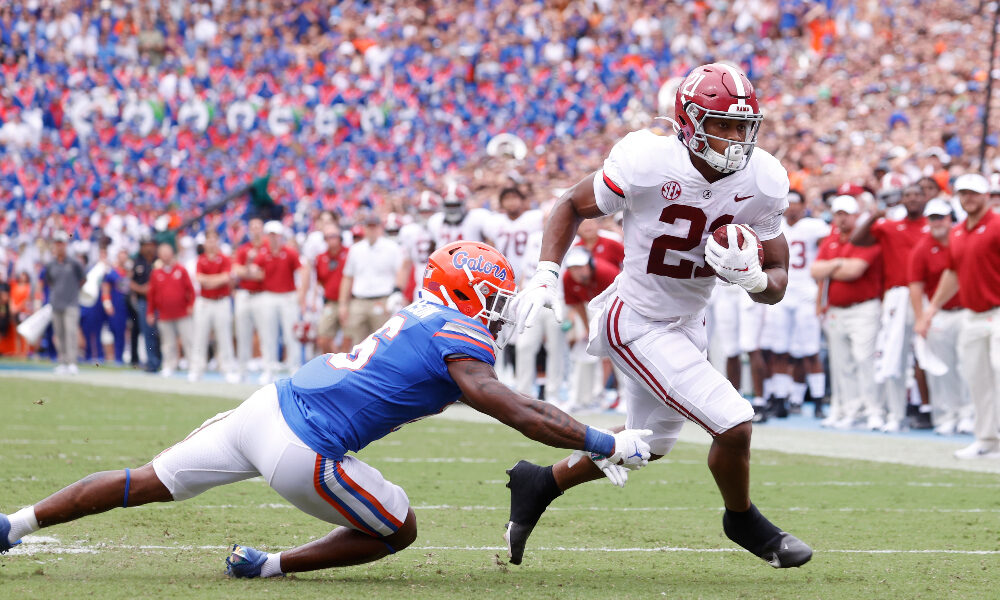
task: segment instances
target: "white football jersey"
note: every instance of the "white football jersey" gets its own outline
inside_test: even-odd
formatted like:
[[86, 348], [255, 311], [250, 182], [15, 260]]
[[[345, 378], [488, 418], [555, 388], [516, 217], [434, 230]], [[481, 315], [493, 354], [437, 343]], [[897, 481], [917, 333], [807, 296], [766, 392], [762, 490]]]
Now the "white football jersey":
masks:
[[436, 213], [428, 219], [427, 226], [435, 243], [435, 248], [439, 248], [450, 243], [460, 240], [465, 240], [483, 242], [485, 238], [483, 231], [492, 216], [489, 210], [481, 208], [475, 208], [468, 211], [462, 221], [457, 224], [452, 224], [445, 221], [443, 212]]
[[517, 219], [511, 220], [507, 214], [500, 212], [493, 215], [484, 230], [484, 234], [512, 265], [515, 275], [515, 281], [519, 283], [523, 282], [524, 268], [524, 263], [528, 240], [532, 233], [542, 231], [544, 226], [543, 219], [543, 214], [541, 210], [534, 209], [523, 212]]
[[786, 296], [793, 296], [797, 298], [810, 297], [815, 300], [817, 284], [810, 274], [810, 270], [818, 252], [819, 243], [830, 234], [831, 227], [821, 219], [810, 217], [803, 217], [793, 225], [788, 225], [786, 220], [782, 219], [782, 230], [787, 240], [789, 247], [789, 259], [788, 280]]
[[750, 225], [763, 242], [781, 236], [781, 215], [788, 204], [785, 199], [789, 188], [788, 174], [778, 160], [762, 149], [755, 149], [747, 167], [710, 184], [693, 166], [687, 148], [674, 136], [661, 136], [646, 130], [631, 132], [614, 146], [594, 180], [594, 190], [598, 207], [606, 214], [624, 211], [624, 234], [625, 254], [624, 268], [618, 279], [617, 297], [649, 319], [664, 319], [697, 313], [705, 307], [717, 279], [714, 273], [705, 263], [705, 244], [715, 229], [729, 223]]
[[434, 248], [434, 240], [426, 224], [412, 222], [403, 226], [400, 230], [397, 240], [407, 256], [413, 264], [413, 276], [418, 288], [422, 285], [423, 276], [429, 256]]

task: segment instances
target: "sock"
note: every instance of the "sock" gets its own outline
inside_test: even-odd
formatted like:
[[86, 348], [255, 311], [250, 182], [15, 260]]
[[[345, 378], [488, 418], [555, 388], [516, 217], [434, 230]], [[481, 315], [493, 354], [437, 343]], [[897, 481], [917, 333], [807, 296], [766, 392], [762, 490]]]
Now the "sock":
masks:
[[752, 406], [757, 407], [762, 407], [768, 405], [764, 397], [756, 396], [751, 401]]
[[755, 505], [751, 504], [749, 510], [744, 512], [737, 512], [726, 509], [723, 520], [724, 531], [729, 539], [746, 549], [755, 555], [760, 556], [768, 546], [781, 532], [778, 528], [761, 514]]
[[543, 468], [538, 475], [542, 483], [542, 487], [540, 491], [541, 497], [549, 503], [564, 492], [557, 485], [553, 472], [553, 466], [551, 465]]
[[37, 531], [40, 527], [35, 516], [34, 507], [30, 506], [22, 509], [8, 516], [11, 526], [7, 542], [12, 544], [18, 541], [24, 536]]
[[261, 577], [264, 578], [278, 576], [283, 574], [280, 568], [280, 560], [281, 552], [277, 553], [268, 553], [266, 561], [262, 566], [261, 571]]
[[772, 390], [774, 395], [778, 398], [788, 398], [791, 392], [792, 380], [790, 375], [782, 373], [773, 375], [772, 380]]
[[[510, 521], [530, 527], [534, 527], [541, 515], [552, 501], [563, 493], [558, 486], [552, 472], [552, 466], [541, 467], [522, 461], [526, 466], [518, 468], [520, 462], [514, 468], [519, 470], [518, 480], [515, 485], [511, 486], [511, 502]], [[514, 474], [511, 481], [514, 483]]]
[[771, 397], [774, 393], [774, 377], [768, 377], [763, 380], [762, 387], [763, 396], [765, 399]]
[[792, 405], [801, 406], [804, 402], [806, 391], [808, 386], [804, 383], [800, 382], [792, 382], [791, 388], [790, 399]]
[[806, 376], [806, 380], [811, 397], [815, 400], [820, 400], [825, 397], [826, 385], [826, 374], [821, 372], [822, 373], [808, 373]]

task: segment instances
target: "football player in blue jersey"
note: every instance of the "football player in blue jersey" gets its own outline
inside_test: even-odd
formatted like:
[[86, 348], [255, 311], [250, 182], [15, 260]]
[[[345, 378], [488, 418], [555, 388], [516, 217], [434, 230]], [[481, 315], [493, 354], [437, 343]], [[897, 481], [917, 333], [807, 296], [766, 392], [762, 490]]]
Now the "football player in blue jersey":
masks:
[[[324, 354], [307, 363], [292, 376], [260, 389], [235, 409], [217, 415], [141, 468], [94, 473], [41, 501], [7, 516], [0, 513], [0, 552], [5, 552], [35, 530], [115, 508], [187, 499], [213, 487], [261, 475], [284, 499], [305, 512], [339, 527], [325, 537], [285, 552], [269, 553], [236, 544], [226, 561], [228, 575], [236, 577], [262, 577], [371, 562], [409, 546], [416, 537], [416, 520], [405, 492], [352, 454], [407, 423], [439, 412], [457, 399], [548, 446], [587, 451], [613, 481], [623, 485], [626, 469], [639, 468], [650, 458], [644, 430], [626, 430], [613, 434], [585, 426], [551, 405], [517, 393], [498, 382], [494, 371], [495, 347], [502, 344], [515, 286], [510, 263], [495, 249], [483, 243], [461, 241], [446, 245], [430, 255], [419, 300], [397, 313], [349, 353]], [[540, 476], [539, 486], [555, 486], [550, 472]]]

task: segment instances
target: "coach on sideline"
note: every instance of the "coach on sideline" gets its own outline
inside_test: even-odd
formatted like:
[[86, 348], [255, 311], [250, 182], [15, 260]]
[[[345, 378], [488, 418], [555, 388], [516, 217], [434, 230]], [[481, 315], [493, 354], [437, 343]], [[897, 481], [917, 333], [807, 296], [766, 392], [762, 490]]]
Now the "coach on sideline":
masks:
[[840, 428], [851, 428], [863, 415], [868, 417], [866, 428], [881, 429], [884, 425], [884, 410], [875, 397], [874, 368], [876, 334], [878, 330], [882, 284], [882, 262], [880, 246], [856, 247], [849, 241], [860, 211], [859, 203], [852, 196], [842, 195], [832, 199], [831, 210], [834, 214], [834, 225], [840, 236], [830, 236], [821, 245], [810, 272], [814, 279], [828, 286], [828, 308], [825, 323], [828, 341], [832, 392], [829, 417], [825, 424]]
[[409, 272], [402, 273], [403, 252], [397, 243], [383, 235], [381, 218], [373, 212], [364, 218], [364, 237], [350, 246], [341, 282], [339, 310], [341, 323], [344, 329], [344, 347], [349, 347], [355, 342], [364, 338], [381, 325], [395, 311], [389, 311], [387, 305], [390, 295], [403, 289], [409, 278]]
[[968, 386], [975, 409], [974, 443], [955, 452], [956, 459], [1000, 458], [1000, 332], [1000, 216], [991, 210], [988, 195], [989, 187], [986, 177], [971, 172], [957, 178], [954, 187], [968, 218], [951, 231], [949, 238], [949, 265], [942, 275], [934, 295], [916, 327], [916, 334], [927, 337], [933, 317], [958, 292], [962, 306], [967, 309], [959, 336], [959, 369]]

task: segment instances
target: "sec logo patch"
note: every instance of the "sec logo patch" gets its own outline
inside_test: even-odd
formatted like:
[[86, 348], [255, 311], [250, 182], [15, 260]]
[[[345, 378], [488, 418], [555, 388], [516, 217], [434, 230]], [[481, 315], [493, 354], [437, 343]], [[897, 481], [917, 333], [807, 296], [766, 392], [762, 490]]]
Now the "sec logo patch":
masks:
[[679, 183], [675, 181], [667, 181], [661, 188], [661, 194], [666, 201], [673, 201], [680, 197], [681, 193], [681, 187]]

